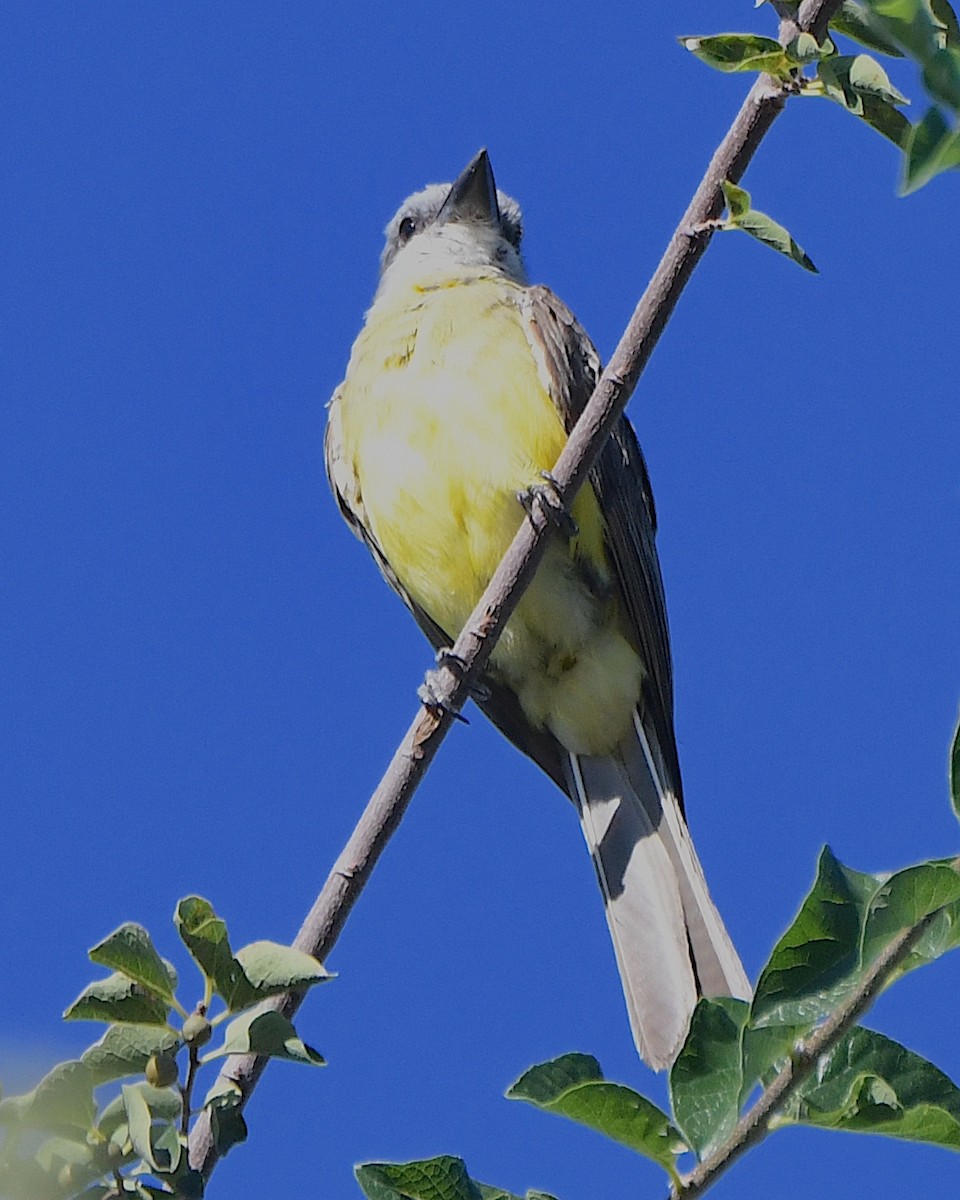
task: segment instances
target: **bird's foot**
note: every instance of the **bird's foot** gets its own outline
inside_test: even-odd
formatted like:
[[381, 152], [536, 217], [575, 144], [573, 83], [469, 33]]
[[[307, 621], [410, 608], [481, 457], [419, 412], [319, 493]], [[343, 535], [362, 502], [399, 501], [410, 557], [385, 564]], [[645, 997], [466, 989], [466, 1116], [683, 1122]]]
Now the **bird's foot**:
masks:
[[[468, 719], [459, 713], [455, 712], [439, 698], [440, 684], [438, 671], [445, 667], [460, 679], [464, 678], [466, 666], [462, 658], [449, 647], [437, 649], [435, 657], [438, 670], [431, 670], [426, 673], [424, 682], [418, 690], [418, 697], [429, 707], [436, 707], [451, 714], [464, 723], [469, 724]], [[479, 705], [491, 699], [491, 693], [486, 684], [478, 680], [469, 685], [469, 696]]]
[[[459, 678], [463, 678], [466, 671], [466, 666], [462, 658], [449, 648], [442, 648], [436, 651], [436, 660], [438, 668], [446, 667]], [[486, 684], [479, 680], [469, 684], [469, 695], [476, 703], [482, 703], [490, 699], [491, 693]]]
[[423, 683], [417, 688], [417, 697], [425, 707], [433, 712], [444, 713], [465, 724], [469, 724], [468, 719], [452, 707], [442, 694], [442, 686], [439, 676], [439, 670], [431, 669], [426, 672]]
[[579, 528], [565, 502], [559, 486], [554, 476], [548, 471], [543, 471], [539, 473], [545, 483], [532, 485], [526, 489], [517, 493], [517, 498], [535, 527], [539, 527], [541, 522], [552, 524], [565, 539], [570, 540], [578, 535]]

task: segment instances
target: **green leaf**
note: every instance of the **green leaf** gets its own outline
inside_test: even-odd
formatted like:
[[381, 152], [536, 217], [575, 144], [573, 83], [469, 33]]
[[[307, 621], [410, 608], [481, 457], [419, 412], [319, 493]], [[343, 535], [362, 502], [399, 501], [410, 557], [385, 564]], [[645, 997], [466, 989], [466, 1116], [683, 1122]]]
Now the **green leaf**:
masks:
[[924, 65], [923, 74], [923, 83], [933, 98], [944, 104], [956, 113], [960, 113], [960, 49], [945, 48], [938, 51], [929, 58]]
[[316, 958], [292, 947], [269, 941], [257, 941], [237, 951], [235, 958], [252, 988], [257, 999], [288, 991], [299, 991], [333, 978]]
[[87, 986], [63, 1014], [65, 1020], [79, 1019], [165, 1025], [170, 1009], [169, 1004], [122, 973], [114, 972], [105, 979], [96, 981]]
[[0, 1104], [0, 1124], [22, 1124], [29, 1128], [70, 1136], [76, 1133], [85, 1134], [92, 1127], [96, 1109], [93, 1092], [96, 1081], [87, 1065], [82, 1060], [72, 1060], [57, 1065], [42, 1079], [32, 1091], [23, 1095], [7, 1097]]
[[[802, 32], [787, 46], [787, 53], [792, 62], [801, 66], [806, 65], [819, 59], [828, 47], [821, 47], [814, 36], [808, 32]], [[831, 50], [832, 45], [827, 44]]]
[[369, 1200], [481, 1200], [482, 1194], [478, 1185], [470, 1178], [463, 1160], [450, 1156], [442, 1156], [432, 1159], [402, 1163], [365, 1163], [355, 1167], [355, 1175], [362, 1190]]
[[45, 1171], [50, 1172], [63, 1163], [70, 1163], [81, 1167], [90, 1166], [94, 1157], [94, 1149], [88, 1142], [57, 1136], [45, 1140], [36, 1152], [35, 1159]]
[[153, 1126], [151, 1134], [151, 1142], [157, 1173], [167, 1176], [176, 1173], [183, 1158], [183, 1146], [178, 1129], [172, 1123], [163, 1123]]
[[185, 945], [207, 979], [212, 982], [217, 992], [225, 999], [233, 994], [236, 985], [237, 967], [230, 945], [225, 923], [218, 917], [208, 901], [199, 896], [191, 896], [179, 901], [174, 916], [174, 923]]
[[219, 1048], [205, 1055], [204, 1062], [226, 1055], [238, 1053], [253, 1053], [316, 1065], [325, 1065], [325, 1061], [319, 1053], [300, 1040], [292, 1023], [280, 1013], [271, 1009], [243, 1013], [227, 1026], [224, 1044]]
[[827, 1014], [859, 985], [863, 975], [901, 932], [938, 913], [899, 969], [900, 975], [955, 946], [960, 918], [960, 875], [944, 862], [923, 863], [887, 877], [860, 873], [845, 867], [825, 848], [820, 857], [817, 878], [797, 917], [777, 945], [757, 984], [750, 1023], [757, 1027], [777, 1025], [808, 1026]]
[[294, 948], [267, 941], [253, 942], [234, 955], [231, 949], [225, 924], [215, 913], [209, 902], [194, 895], [182, 900], [177, 907], [175, 923], [186, 946], [231, 1012], [246, 1010], [269, 996], [291, 990], [302, 990], [332, 977], [316, 959]]
[[821, 62], [818, 68], [817, 77], [823, 88], [823, 93], [826, 97], [835, 101], [855, 115], [862, 115], [864, 108], [864, 98], [850, 85], [849, 74], [853, 60], [853, 56], [836, 56], [835, 58]]
[[921, 865], [898, 873], [890, 878], [871, 903], [863, 938], [863, 962], [868, 965], [881, 953], [888, 942], [910, 926], [935, 914], [889, 980], [891, 983], [920, 966], [925, 965], [960, 945], [960, 900], [956, 891], [960, 877], [949, 860]]
[[859, 117], [864, 115], [865, 102], [870, 98], [884, 102], [888, 105], [901, 105], [910, 103], [892, 84], [880, 65], [870, 56], [862, 54], [854, 56], [836, 56], [819, 63], [818, 78], [823, 86], [825, 94]]
[[858, 93], [874, 95], [893, 104], [909, 104], [908, 99], [893, 86], [884, 70], [874, 58], [865, 54], [858, 54], [853, 59], [849, 68], [849, 83], [851, 88]]
[[724, 179], [721, 184], [727, 206], [730, 220], [735, 221], [750, 213], [751, 197], [747, 191]]
[[[949, 20], [945, 21], [934, 15], [933, 4], [922, 0], [868, 0], [874, 17], [880, 24], [888, 36], [921, 63], [950, 40]], [[943, 0], [935, 0], [938, 8]]]
[[[186, 1154], [182, 1153], [176, 1170], [166, 1175], [165, 1180], [173, 1187], [173, 1196], [178, 1200], [202, 1200], [205, 1190], [204, 1180], [200, 1172], [191, 1168]], [[156, 1193], [158, 1200], [169, 1200], [170, 1192], [167, 1190]]]
[[682, 1137], [663, 1112], [649, 1100], [624, 1086], [604, 1081], [597, 1059], [581, 1054], [569, 1054], [529, 1069], [507, 1092], [507, 1098], [521, 1100], [584, 1125], [660, 1164], [676, 1180], [675, 1158], [687, 1149]]
[[875, 1031], [859, 1027], [851, 1031], [819, 1065], [815, 1076], [802, 1085], [783, 1116], [782, 1120], [853, 1132], [874, 1133], [960, 1150], [960, 1089], [941, 1071], [925, 1059]]
[[242, 1109], [243, 1099], [239, 1088], [230, 1081], [218, 1081], [205, 1099], [204, 1106], [209, 1110], [211, 1134], [219, 1155], [223, 1156], [230, 1148], [246, 1140], [248, 1132]]
[[721, 184], [728, 208], [729, 216], [722, 229], [739, 229], [788, 257], [809, 271], [816, 273], [817, 269], [811, 260], [784, 227], [765, 214], [750, 208], [750, 194], [725, 179]]
[[944, 954], [960, 946], [960, 904], [953, 904], [946, 907], [935, 916], [925, 931], [914, 944], [898, 970], [897, 978], [915, 968], [930, 963]]
[[851, 977], [859, 965], [860, 936], [867, 904], [882, 883], [878, 877], [853, 871], [840, 864], [827, 847], [823, 849], [819, 860], [817, 879], [794, 921], [778, 942], [758, 981], [752, 1008], [751, 1024], [761, 1026], [777, 1024], [810, 1025], [828, 1013], [849, 989]]
[[166, 1029], [152, 1025], [118, 1024], [109, 1026], [101, 1039], [82, 1054], [82, 1061], [91, 1073], [95, 1083], [99, 1084], [134, 1074], [142, 1074], [151, 1055], [175, 1050], [179, 1044], [177, 1037]]
[[914, 125], [906, 147], [904, 179], [901, 188], [901, 195], [907, 195], [923, 186], [939, 173], [960, 165], [960, 134], [952, 131], [937, 108], [931, 107], [920, 122]]
[[130, 1137], [135, 1153], [152, 1168], [156, 1169], [151, 1141], [151, 1131], [152, 1121], [149, 1109], [141, 1092], [138, 1088], [122, 1085], [122, 1101]]
[[547, 1105], [561, 1092], [580, 1083], [602, 1081], [603, 1077], [601, 1066], [595, 1057], [580, 1053], [569, 1053], [532, 1067], [519, 1078], [507, 1091], [507, 1098], [522, 1099], [539, 1106]]
[[[141, 1200], [170, 1200], [172, 1194], [168, 1189], [144, 1182], [140, 1179], [132, 1180], [133, 1186], [133, 1194]], [[187, 1200], [188, 1193], [179, 1189], [174, 1193], [176, 1200]], [[115, 1200], [115, 1193], [111, 1192], [105, 1200]], [[87, 1200], [87, 1196], [82, 1196], [77, 1200]], [[202, 1196], [202, 1192], [195, 1193], [198, 1197]]]
[[911, 133], [912, 127], [908, 119], [893, 105], [875, 96], [864, 95], [860, 97], [862, 110], [859, 115], [863, 121], [900, 148], [905, 149]]
[[[470, 1177], [462, 1160], [447, 1155], [433, 1159], [406, 1163], [368, 1163], [358, 1165], [354, 1171], [364, 1194], [377, 1200], [449, 1200], [462, 1197], [471, 1200], [522, 1200], [517, 1195], [495, 1186], [485, 1184]], [[536, 1190], [529, 1190], [524, 1200], [557, 1200], [552, 1195]]]
[[743, 1029], [751, 1007], [747, 1002], [730, 998], [700, 999], [694, 1011], [687, 1037], [671, 1070], [669, 1081], [673, 1113], [687, 1141], [701, 1159], [705, 1157], [730, 1134], [738, 1119], [743, 1088], [742, 1043]]
[[960, 22], [956, 13], [947, 0], [928, 0], [929, 6], [934, 19], [944, 31], [946, 44], [954, 46], [960, 44]]
[[92, 961], [121, 973], [157, 997], [171, 1004], [177, 984], [177, 976], [172, 966], [161, 958], [154, 946], [146, 929], [136, 923], [125, 923], [89, 951], [89, 956]]
[[[46, 1140], [35, 1149], [34, 1162], [48, 1176], [44, 1182], [36, 1181], [32, 1192], [27, 1193], [27, 1200], [67, 1200], [67, 1196], [72, 1197], [81, 1196], [85, 1200], [99, 1191], [99, 1185], [91, 1192], [89, 1185], [103, 1178], [107, 1165], [102, 1149], [85, 1141], [55, 1136]], [[13, 1199], [4, 1185], [7, 1181], [0, 1176], [0, 1194], [7, 1200]], [[26, 1165], [20, 1159], [18, 1165]]]
[[783, 47], [775, 40], [755, 35], [730, 33], [703, 37], [683, 36], [678, 39], [682, 46], [708, 65], [723, 72], [764, 72], [783, 78], [788, 77], [795, 66]]
[[[175, 1123], [179, 1121], [182, 1113], [182, 1100], [179, 1091], [172, 1088], [155, 1088], [144, 1082], [127, 1086], [139, 1091], [153, 1119], [168, 1122]], [[110, 1138], [127, 1120], [123, 1094], [115, 1097], [101, 1112], [97, 1121], [97, 1128], [104, 1137]]]
[[894, 57], [903, 57], [903, 53], [886, 31], [882, 22], [875, 18], [870, 9], [855, 0], [845, 0], [839, 11], [830, 21], [830, 27], [845, 36], [869, 48]]
[[960, 722], [959, 720], [954, 733], [949, 755], [948, 777], [951, 802], [956, 816], [960, 819]]
[[177, 1129], [169, 1123], [154, 1124], [155, 1113], [151, 1111], [144, 1090], [138, 1086], [122, 1085], [121, 1095], [129, 1136], [135, 1154], [157, 1174], [169, 1174], [176, 1171], [180, 1163], [182, 1148]]
[[754, 1028], [748, 1024], [743, 1030], [743, 1081], [740, 1099], [741, 1109], [746, 1103], [756, 1085], [766, 1087], [787, 1062], [801, 1036], [807, 1031], [808, 1026], [774, 1025]]
[[862, 961], [867, 964], [872, 963], [893, 939], [931, 914], [956, 905], [960, 898], [960, 874], [947, 864], [926, 863], [897, 872], [881, 885], [870, 901], [863, 936]]
[[474, 1184], [478, 1190], [482, 1200], [556, 1200], [556, 1196], [532, 1188], [526, 1192], [524, 1198], [495, 1186], [485, 1184], [479, 1181], [473, 1180]]

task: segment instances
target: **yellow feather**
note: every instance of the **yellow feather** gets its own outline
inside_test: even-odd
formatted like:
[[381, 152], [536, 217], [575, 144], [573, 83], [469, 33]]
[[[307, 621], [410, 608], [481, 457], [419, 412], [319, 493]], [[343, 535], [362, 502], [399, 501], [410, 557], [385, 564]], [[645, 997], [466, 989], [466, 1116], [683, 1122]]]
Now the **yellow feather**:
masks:
[[[538, 374], [516, 302], [519, 288], [506, 278], [486, 276], [448, 286], [393, 289], [376, 301], [356, 342], [340, 397], [341, 450], [355, 476], [369, 529], [409, 595], [453, 640], [464, 624], [524, 517], [516, 493], [542, 481], [540, 472], [552, 469], [567, 439], [563, 423]], [[490, 665], [517, 693], [530, 721], [549, 728], [569, 750], [599, 754], [613, 747], [631, 722], [643, 675], [639, 658], [622, 635], [615, 601], [603, 594], [603, 582], [609, 580], [601, 514], [593, 488], [586, 484], [571, 506], [580, 534], [569, 543], [553, 538], [536, 576], [495, 649]]]

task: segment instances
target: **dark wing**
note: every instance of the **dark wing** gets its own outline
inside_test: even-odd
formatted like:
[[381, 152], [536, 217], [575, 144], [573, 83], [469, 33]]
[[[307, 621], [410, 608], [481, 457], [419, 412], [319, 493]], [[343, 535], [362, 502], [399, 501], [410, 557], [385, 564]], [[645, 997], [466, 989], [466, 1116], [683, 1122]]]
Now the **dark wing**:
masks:
[[[647, 468], [633, 428], [622, 416], [609, 438], [590, 477], [599, 500], [607, 531], [607, 547], [639, 652], [647, 670], [642, 689], [642, 716], [659, 750], [667, 785], [682, 803], [680, 771], [673, 722], [672, 664], [662, 580], [655, 546], [656, 516]], [[527, 288], [521, 302], [528, 338], [541, 370], [542, 377], [569, 432], [591, 396], [601, 370], [600, 358], [587, 335], [565, 304], [545, 287]]]
[[[435, 649], [449, 648], [455, 639], [439, 627], [420, 606], [413, 601], [399, 580], [368, 526], [359, 483], [341, 448], [338, 399], [340, 393], [335, 393], [330, 405], [330, 413], [324, 441], [326, 474], [342, 515], [355, 534], [368, 548], [386, 581], [401, 598]], [[524, 714], [516, 696], [511, 690], [490, 676], [484, 676], [484, 685], [489, 695], [476, 701], [484, 712], [519, 749], [530, 757], [564, 790], [563, 753], [551, 733], [533, 728]]]

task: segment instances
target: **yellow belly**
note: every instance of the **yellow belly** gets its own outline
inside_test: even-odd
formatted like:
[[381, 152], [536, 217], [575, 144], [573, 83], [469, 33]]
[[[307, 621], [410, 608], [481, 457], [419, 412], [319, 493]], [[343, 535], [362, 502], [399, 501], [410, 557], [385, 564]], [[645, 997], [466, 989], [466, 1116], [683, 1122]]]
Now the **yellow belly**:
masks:
[[[524, 518], [516, 493], [541, 481], [540, 472], [553, 468], [567, 437], [561, 420], [541, 380], [507, 281], [483, 280], [405, 296], [372, 311], [354, 349], [340, 401], [344, 453], [351, 456], [370, 531], [411, 597], [454, 641]], [[490, 667], [517, 691], [529, 720], [549, 728], [571, 750], [600, 753], [610, 748], [628, 726], [639, 692], [641, 669], [637, 655], [621, 635], [615, 601], [603, 595], [596, 581], [609, 578], [600, 509], [589, 484], [576, 497], [572, 511], [580, 532], [570, 544], [554, 537], [536, 576], [494, 650]]]

